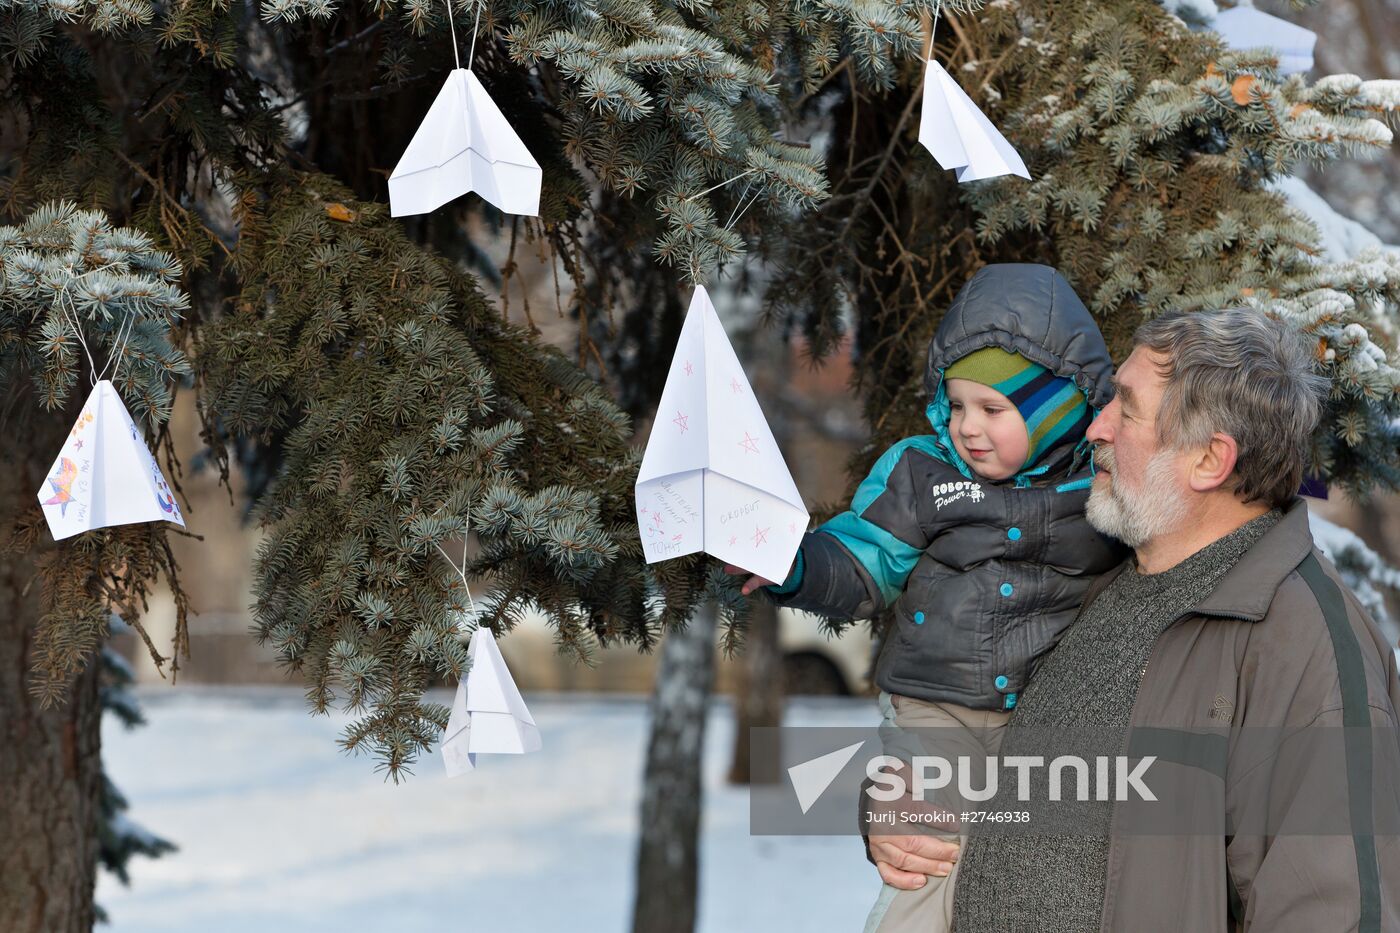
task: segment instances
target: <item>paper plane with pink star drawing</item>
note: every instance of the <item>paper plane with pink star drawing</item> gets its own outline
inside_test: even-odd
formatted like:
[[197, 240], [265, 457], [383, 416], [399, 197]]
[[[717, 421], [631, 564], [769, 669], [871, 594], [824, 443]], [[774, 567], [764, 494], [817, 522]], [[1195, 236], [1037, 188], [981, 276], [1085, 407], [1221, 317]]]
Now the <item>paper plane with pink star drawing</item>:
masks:
[[183, 518], [173, 493], [111, 381], [97, 381], [37, 496], [55, 541], [97, 528], [152, 521], [168, 521], [184, 526]]
[[701, 551], [779, 583], [786, 578], [808, 523], [807, 510], [705, 288], [700, 287], [694, 292], [670, 368], [635, 487], [638, 526], [648, 564]]

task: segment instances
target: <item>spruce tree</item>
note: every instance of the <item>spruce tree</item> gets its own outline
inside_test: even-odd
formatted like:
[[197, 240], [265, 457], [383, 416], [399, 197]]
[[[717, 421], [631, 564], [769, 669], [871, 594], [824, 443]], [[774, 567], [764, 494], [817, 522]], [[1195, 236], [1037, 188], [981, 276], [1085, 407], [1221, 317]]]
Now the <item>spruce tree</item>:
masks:
[[[3, 829], [24, 844], [7, 853], [0, 912], [52, 930], [87, 929], [102, 815], [96, 655], [112, 608], [138, 628], [148, 587], [167, 579], [180, 609], [174, 662], [185, 646], [185, 606], [164, 525], [106, 528], [54, 545], [33, 498], [81, 399], [77, 331], [119, 372], [118, 386], [177, 483], [181, 470], [162, 428], [175, 391], [196, 391], [213, 460], [247, 472], [267, 539], [258, 559], [257, 630], [305, 680], [313, 709], [340, 702], [362, 713], [342, 740], [398, 778], [434, 743], [447, 711], [421, 700], [430, 678], [460, 675], [464, 658], [452, 624], [463, 599], [437, 549], [471, 533], [480, 550], [470, 570], [493, 588], [483, 623], [505, 632], [527, 604], [543, 607], [571, 652], [625, 639], [648, 648], [665, 629], [684, 621], [717, 580], [697, 558], [646, 568], [633, 524], [630, 490], [637, 463], [628, 420], [578, 366], [487, 308], [461, 257], [478, 256], [464, 232], [475, 198], [407, 224], [390, 219], [383, 204], [385, 167], [393, 164], [450, 65], [445, 6], [278, 3], [250, 6], [37, 0], [0, 8], [6, 136], [0, 185], [10, 229], [0, 247], [7, 278], [0, 305], [0, 376], [7, 430], [3, 495], [7, 662], [2, 703], [20, 734]], [[607, 221], [591, 206], [593, 189], [648, 205], [647, 244], [677, 277], [702, 275], [743, 245], [717, 218], [737, 206], [739, 189], [707, 190], [738, 175], [771, 212], [809, 207], [824, 195], [818, 157], [783, 140], [776, 66], [814, 71], [850, 41], [873, 74], [914, 41], [918, 12], [882, 6], [783, 10], [612, 2], [483, 7], [472, 63], [541, 162], [548, 178], [539, 221], [510, 220], [510, 236], [551, 245], [577, 283], [589, 278], [588, 233]], [[93, 269], [123, 289], [136, 280], [150, 296], [92, 291], [77, 280]], [[124, 352], [113, 337], [134, 314], [141, 317]], [[459, 30], [476, 7], [456, 9]]]
[[[1388, 143], [1396, 87], [1351, 77], [1281, 78], [1267, 55], [1234, 53], [1148, 0], [920, 0], [494, 2], [453, 6], [453, 22], [477, 72], [545, 170], [540, 219], [504, 218], [470, 196], [424, 218], [390, 219], [384, 180], [453, 63], [445, 4], [266, 0], [261, 6], [108, 0], [18, 0], [0, 6], [1, 147], [0, 410], [7, 438], [0, 484], [2, 707], [27, 738], [0, 767], [14, 793], [0, 826], [11, 840], [48, 835], [60, 857], [18, 844], [0, 862], [0, 926], [21, 915], [52, 931], [88, 928], [101, 805], [96, 657], [112, 608], [137, 627], [148, 587], [166, 578], [185, 616], [166, 526], [123, 526], [52, 543], [33, 497], [82, 397], [88, 371], [62, 303], [104, 363], [123, 320], [140, 321], [116, 365], [118, 387], [176, 482], [181, 472], [162, 427], [176, 391], [195, 391], [214, 460], [248, 475], [266, 542], [258, 557], [257, 630], [305, 680], [312, 709], [344, 702], [361, 714], [342, 741], [399, 777], [434, 743], [447, 711], [421, 699], [430, 679], [459, 675], [464, 660], [452, 624], [463, 598], [437, 548], [474, 535], [473, 570], [492, 590], [482, 622], [504, 633], [528, 603], [541, 606], [572, 653], [620, 640], [648, 647], [710, 595], [732, 608], [734, 595], [700, 558], [644, 566], [632, 521], [630, 490], [637, 464], [628, 415], [646, 415], [689, 287], [748, 256], [775, 321], [806, 333], [819, 354], [851, 325], [874, 451], [921, 423], [923, 349], [952, 293], [983, 262], [1044, 260], [1061, 268], [1092, 307], [1119, 358], [1137, 321], [1163, 310], [1248, 302], [1282, 315], [1311, 337], [1335, 389], [1316, 446], [1316, 471], [1353, 491], [1396, 487], [1394, 327], [1400, 270], [1382, 253], [1339, 264], [1319, 261], [1315, 231], [1267, 183], [1296, 169]], [[959, 186], [916, 145], [923, 47], [937, 12], [933, 51], [1027, 158], [1033, 177]], [[578, 320], [577, 346], [567, 358], [487, 305], [476, 274], [510, 287], [517, 248], [543, 247], [561, 271], [560, 308]], [[503, 270], [486, 266], [476, 219], [512, 245]]]
[[1398, 83], [1350, 76], [1280, 77], [1268, 52], [1231, 52], [1212, 31], [1191, 31], [1181, 19], [1148, 0], [994, 0], [974, 16], [941, 18], [933, 52], [1025, 157], [1033, 180], [1007, 178], [958, 186], [916, 143], [920, 65], [908, 63], [890, 94], [841, 83], [832, 93], [831, 197], [776, 248], [783, 272], [767, 292], [772, 313], [809, 334], [819, 348], [833, 346], [848, 309], [853, 310], [858, 376], [874, 436], [857, 469], [896, 438], [918, 430], [923, 418], [922, 365], [928, 341], [956, 290], [981, 264], [1003, 261], [1041, 261], [1063, 271], [1094, 312], [1117, 360], [1124, 358], [1136, 324], [1167, 309], [1191, 310], [1245, 304], [1279, 315], [1310, 337], [1334, 389], [1314, 444], [1316, 473], [1356, 494], [1400, 484], [1393, 424], [1400, 407], [1400, 379], [1393, 348], [1400, 294], [1400, 259], [1380, 250], [1338, 263], [1321, 260], [1315, 227], [1268, 184], [1305, 164], [1319, 164], [1390, 144]]

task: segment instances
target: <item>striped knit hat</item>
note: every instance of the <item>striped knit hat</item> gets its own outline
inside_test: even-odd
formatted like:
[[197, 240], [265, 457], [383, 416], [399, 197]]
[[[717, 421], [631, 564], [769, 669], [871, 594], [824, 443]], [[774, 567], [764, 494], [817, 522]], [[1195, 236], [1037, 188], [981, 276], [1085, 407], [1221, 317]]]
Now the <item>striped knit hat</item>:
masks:
[[1025, 422], [1030, 441], [1026, 467], [1035, 464], [1042, 455], [1070, 437], [1082, 438], [1092, 420], [1085, 395], [1068, 379], [1056, 376], [1043, 366], [1028, 360], [1019, 354], [993, 346], [975, 351], [947, 366], [945, 378], [966, 379], [989, 387], [1003, 394], [1015, 405]]

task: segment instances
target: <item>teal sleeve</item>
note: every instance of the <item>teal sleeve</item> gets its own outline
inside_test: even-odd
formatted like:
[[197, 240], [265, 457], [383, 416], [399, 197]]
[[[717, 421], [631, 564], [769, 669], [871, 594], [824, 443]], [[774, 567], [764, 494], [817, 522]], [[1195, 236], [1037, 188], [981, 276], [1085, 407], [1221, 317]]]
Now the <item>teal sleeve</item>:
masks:
[[805, 536], [795, 566], [781, 586], [766, 587], [768, 594], [780, 605], [837, 618], [867, 618], [895, 602], [928, 543], [927, 532], [920, 520], [922, 491], [918, 486], [926, 481], [927, 471], [916, 467], [920, 454], [937, 457], [931, 437], [916, 437], [901, 441], [881, 456], [866, 479], [859, 485], [850, 509]]
[[861, 566], [878, 590], [885, 606], [891, 605], [903, 590], [908, 577], [927, 544], [917, 518], [919, 492], [910, 474], [908, 452], [912, 449], [922, 450], [932, 438], [917, 437], [907, 439], [893, 446], [876, 462], [870, 474], [857, 489], [851, 509], [837, 516], [817, 529], [834, 537]]
[[793, 566], [786, 579], [782, 584], [771, 585], [764, 588], [770, 593], [776, 595], [784, 595], [796, 591], [801, 585], [804, 573], [804, 561], [802, 549], [800, 547], [795, 558]]

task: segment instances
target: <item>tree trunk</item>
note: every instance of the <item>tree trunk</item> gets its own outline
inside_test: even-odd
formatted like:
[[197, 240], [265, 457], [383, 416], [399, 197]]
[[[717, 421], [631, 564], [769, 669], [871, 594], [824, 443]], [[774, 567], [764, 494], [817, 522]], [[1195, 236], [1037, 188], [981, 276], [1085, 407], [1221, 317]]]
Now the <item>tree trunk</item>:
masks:
[[[770, 784], [779, 780], [776, 743], [768, 743], [774, 754], [768, 761], [750, 761], [750, 729], [754, 727], [775, 727], [781, 724], [783, 693], [783, 672], [780, 646], [778, 610], [768, 599], [755, 595], [748, 600], [750, 613], [734, 702], [735, 727], [734, 748], [728, 780], [733, 784]], [[740, 346], [745, 367], [751, 372], [754, 394], [764, 400], [769, 427], [780, 450], [790, 451], [795, 430], [803, 427], [794, 423], [799, 417], [785, 400], [792, 386], [792, 343], [757, 319], [741, 336]], [[796, 480], [802, 482], [802, 463], [797, 463]]]
[[756, 727], [777, 727], [781, 725], [783, 696], [781, 652], [779, 646], [777, 608], [766, 599], [754, 599], [750, 607], [750, 618], [744, 653], [735, 699], [735, 740], [732, 765], [727, 779], [734, 784], [772, 784], [780, 779], [776, 743], [768, 743], [774, 753], [759, 760], [751, 760], [750, 729]]
[[101, 782], [98, 665], [90, 664], [77, 678], [65, 706], [42, 710], [27, 692], [29, 641], [39, 616], [37, 586], [24, 593], [32, 564], [23, 559], [0, 563], [0, 710], [0, 787], [5, 788], [0, 811], [0, 929], [12, 933], [88, 933], [92, 929]]
[[[32, 555], [10, 553], [0, 559], [0, 789], [0, 929], [8, 933], [90, 933], [93, 925], [101, 793], [99, 665], [91, 662], [74, 680], [65, 704], [42, 710], [28, 692], [31, 643], [41, 612], [40, 588]], [[0, 464], [0, 528], [6, 528], [20, 509], [33, 508], [46, 466], [6, 457]], [[70, 421], [65, 413], [53, 416], [57, 430], [29, 434], [28, 450], [57, 451]]]
[[662, 643], [651, 705], [651, 735], [645, 772], [632, 933], [687, 933], [695, 928], [698, 893], [698, 833], [701, 809], [702, 778], [701, 765], [706, 713], [713, 682], [717, 614], [713, 604], [704, 604], [683, 631], [668, 632]]

